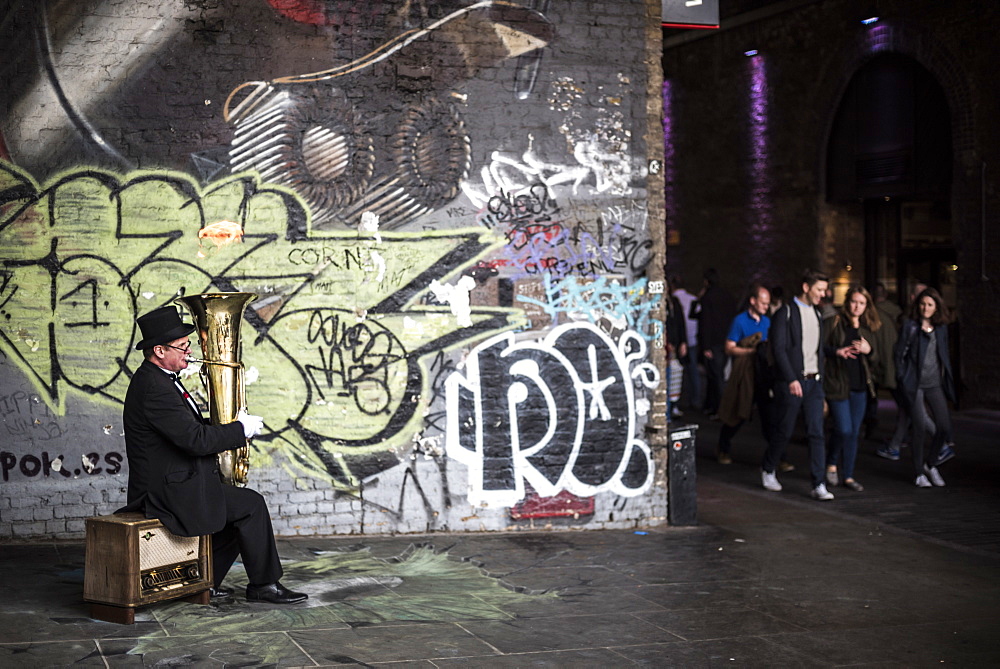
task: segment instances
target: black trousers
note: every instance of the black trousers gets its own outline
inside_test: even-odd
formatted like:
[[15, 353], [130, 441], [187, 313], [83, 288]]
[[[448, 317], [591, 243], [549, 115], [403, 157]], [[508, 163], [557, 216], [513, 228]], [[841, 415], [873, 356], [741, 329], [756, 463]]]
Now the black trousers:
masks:
[[226, 499], [227, 521], [224, 529], [212, 535], [213, 581], [216, 587], [220, 586], [237, 557], [241, 556], [250, 584], [261, 585], [278, 581], [283, 573], [276, 547], [270, 516], [264, 499], [258, 492], [225, 484], [223, 487]]
[[825, 482], [825, 438], [823, 428], [824, 419], [823, 410], [825, 396], [821, 379], [799, 379], [803, 394], [801, 398], [791, 395], [787, 384], [781, 381], [775, 383], [775, 419], [774, 440], [770, 442], [762, 463], [763, 472], [774, 473], [780, 457], [785, 452], [795, 427], [798, 413], [802, 411], [807, 431], [810, 459], [810, 468], [813, 488]]
[[718, 413], [725, 383], [724, 375], [727, 359], [724, 348], [720, 347], [711, 347], [712, 358], [704, 358], [707, 385], [703, 411], [707, 414]]
[[[769, 388], [757, 386], [754, 393], [754, 403], [757, 407], [761, 430], [766, 441], [769, 445], [775, 438], [776, 421], [774, 403], [768, 392]], [[746, 421], [741, 421], [733, 426], [723, 423], [718, 444], [718, 452], [728, 454], [732, 452], [732, 440]], [[779, 458], [784, 459], [785, 455], [783, 451]]]
[[[911, 446], [915, 476], [923, 475], [923, 465], [933, 466], [940, 454], [940, 450], [951, 434], [951, 421], [946, 397], [942, 388], [938, 386], [932, 388], [918, 389], [912, 408], [912, 423], [913, 435]], [[924, 444], [927, 433], [928, 415], [932, 418], [934, 427], [929, 450], [925, 451]]]

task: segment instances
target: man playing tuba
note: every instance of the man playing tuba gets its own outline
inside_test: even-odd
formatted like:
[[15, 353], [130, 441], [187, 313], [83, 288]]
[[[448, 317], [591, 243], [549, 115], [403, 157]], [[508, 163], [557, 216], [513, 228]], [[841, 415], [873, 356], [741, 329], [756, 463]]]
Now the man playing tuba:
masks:
[[288, 590], [278, 582], [283, 572], [276, 547], [270, 517], [264, 498], [255, 491], [222, 483], [216, 454], [246, 446], [246, 440], [258, 434], [263, 426], [263, 418], [241, 413], [234, 422], [214, 426], [205, 420], [176, 374], [187, 367], [191, 348], [188, 337], [195, 327], [182, 321], [175, 307], [164, 306], [137, 318], [142, 338], [135, 348], [143, 353], [144, 359], [129, 383], [123, 410], [124, 431], [129, 469], [127, 505], [118, 512], [135, 511], [159, 520], [170, 532], [184, 537], [212, 534], [213, 598], [228, 597], [233, 591], [221, 585], [237, 556], [241, 556], [249, 581], [246, 591], [247, 601], [289, 604], [305, 601], [308, 595]]

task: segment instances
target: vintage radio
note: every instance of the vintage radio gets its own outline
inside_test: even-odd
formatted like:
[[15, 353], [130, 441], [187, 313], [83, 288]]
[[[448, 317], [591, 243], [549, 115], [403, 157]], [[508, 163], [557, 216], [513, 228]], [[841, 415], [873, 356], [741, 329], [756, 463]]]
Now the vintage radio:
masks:
[[133, 624], [135, 608], [158, 602], [182, 598], [198, 603], [207, 604], [210, 598], [209, 589], [212, 585], [211, 536], [181, 537], [170, 533], [157, 519], [148, 519], [138, 512], [86, 518], [86, 543], [84, 600], [90, 603], [91, 617], [124, 624]]

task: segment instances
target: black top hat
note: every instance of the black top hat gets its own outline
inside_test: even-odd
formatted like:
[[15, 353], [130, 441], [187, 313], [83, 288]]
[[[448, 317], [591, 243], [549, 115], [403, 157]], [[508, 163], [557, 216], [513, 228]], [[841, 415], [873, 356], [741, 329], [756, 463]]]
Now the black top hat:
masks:
[[143, 339], [135, 345], [135, 350], [143, 350], [175, 340], [188, 335], [195, 330], [195, 326], [182, 321], [175, 307], [171, 306], [163, 306], [141, 316], [136, 321], [140, 328]]

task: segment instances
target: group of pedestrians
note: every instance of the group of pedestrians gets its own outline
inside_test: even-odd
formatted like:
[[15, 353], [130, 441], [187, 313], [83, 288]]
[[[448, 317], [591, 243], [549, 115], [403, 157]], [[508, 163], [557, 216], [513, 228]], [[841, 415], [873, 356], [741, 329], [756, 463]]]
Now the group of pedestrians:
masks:
[[[887, 300], [884, 286], [878, 284], [875, 298], [862, 285], [850, 285], [839, 308], [832, 306], [829, 277], [812, 269], [804, 272], [794, 298], [773, 301], [772, 290], [758, 283], [751, 286], [743, 310], [735, 314], [735, 303], [720, 286], [716, 270], [707, 270], [701, 295], [695, 296], [683, 290], [677, 277], [671, 277], [673, 318], [684, 319], [672, 329], [687, 341], [684, 359], [686, 394], [695, 408], [700, 397], [698, 360], [705, 366], [706, 388], [702, 411], [721, 424], [717, 456], [720, 463], [730, 465], [733, 439], [756, 408], [767, 447], [761, 465], [761, 483], [766, 490], [783, 490], [777, 474], [794, 470], [785, 453], [801, 413], [808, 443], [812, 498], [824, 501], [835, 498], [831, 489], [839, 485], [858, 493], [865, 489], [854, 473], [860, 438], [865, 425], [872, 425], [880, 387], [891, 392], [899, 408], [896, 435], [877, 454], [896, 461], [909, 425], [914, 481], [918, 487], [945, 486], [939, 466], [954, 456], [948, 401], [955, 402], [953, 378], [948, 351], [948, 310], [937, 290], [920, 284], [912, 293], [908, 313]], [[828, 440], [825, 429], [827, 410], [831, 429]], [[724, 376], [727, 360], [731, 362], [728, 382]]]

